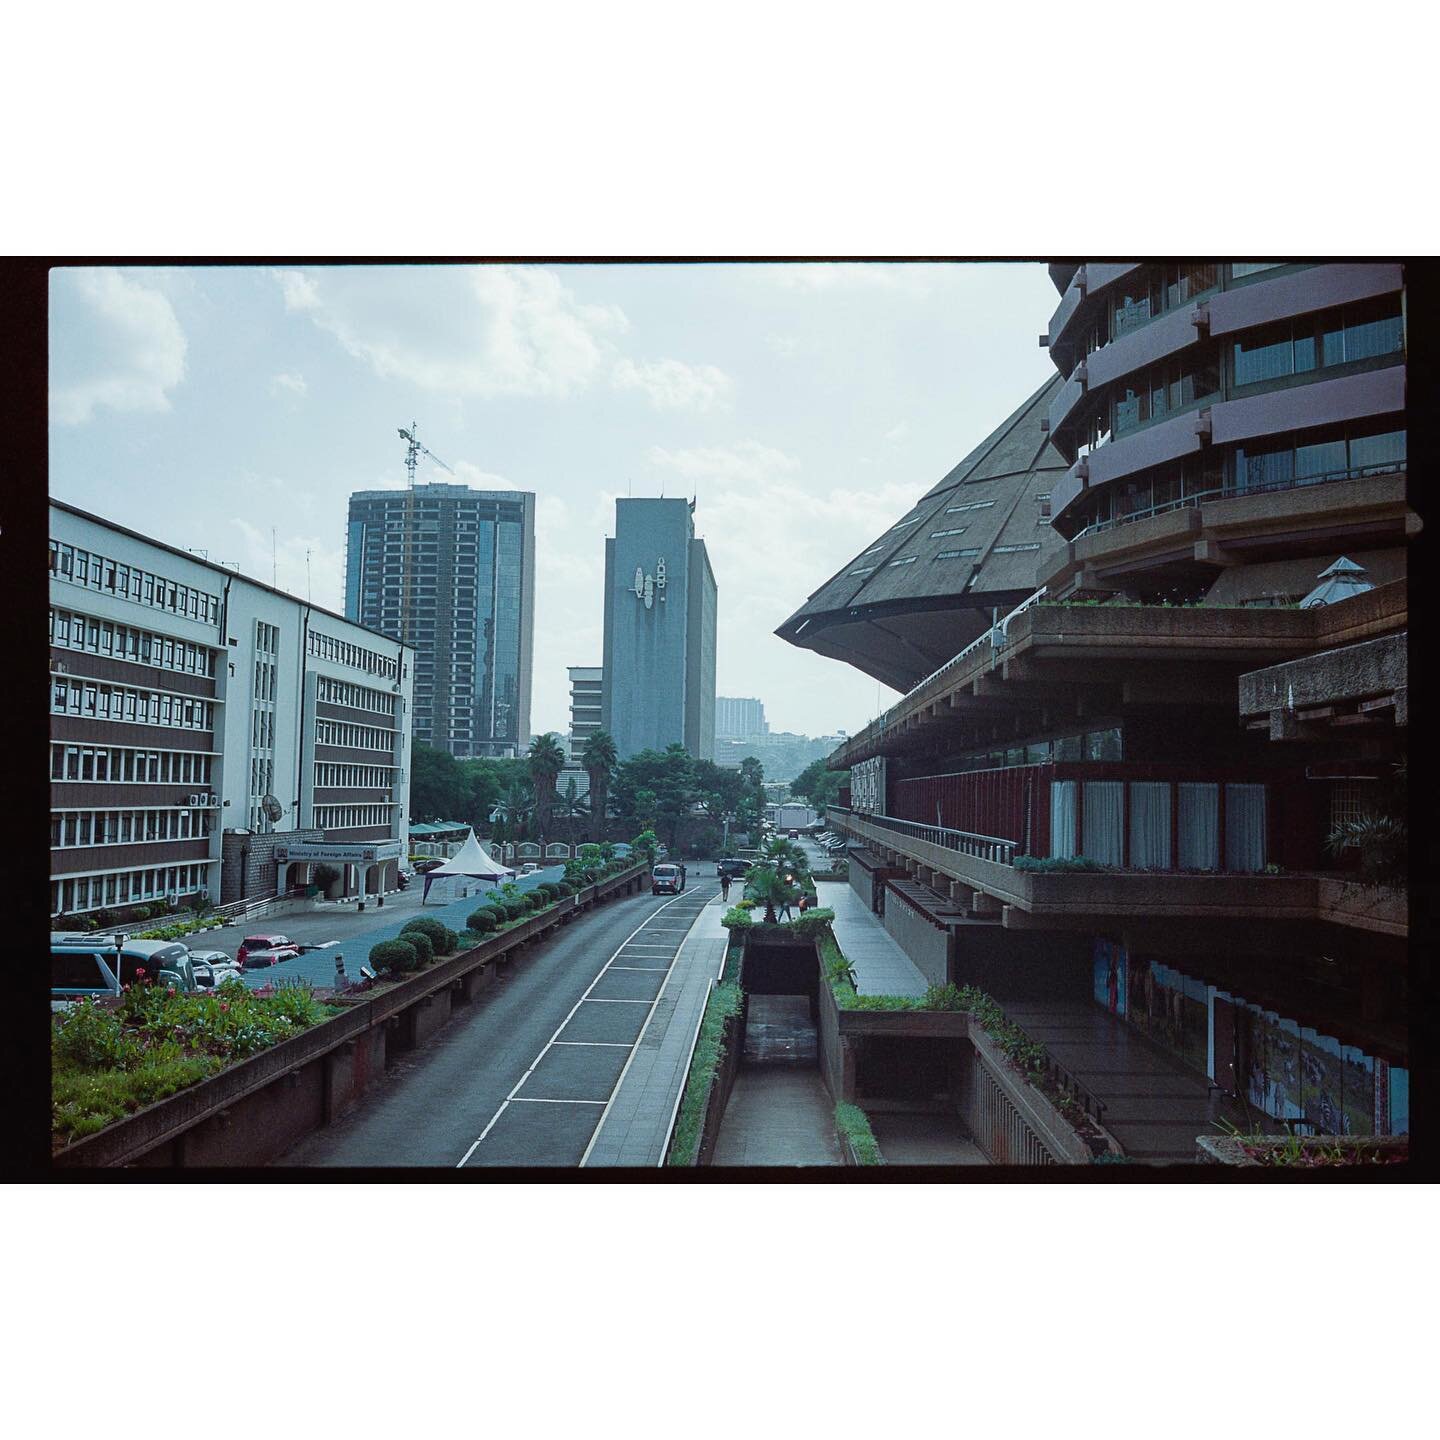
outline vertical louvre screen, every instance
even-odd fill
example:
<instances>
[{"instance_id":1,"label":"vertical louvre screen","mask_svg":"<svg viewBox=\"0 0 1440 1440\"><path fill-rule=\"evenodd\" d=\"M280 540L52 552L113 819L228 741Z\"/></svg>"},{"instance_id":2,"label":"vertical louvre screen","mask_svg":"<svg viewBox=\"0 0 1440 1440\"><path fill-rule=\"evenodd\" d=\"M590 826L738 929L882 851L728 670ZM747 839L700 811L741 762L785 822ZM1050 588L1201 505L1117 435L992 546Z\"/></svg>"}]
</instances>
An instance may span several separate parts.
<instances>
[{"instance_id":1,"label":"vertical louvre screen","mask_svg":"<svg viewBox=\"0 0 1440 1440\"><path fill-rule=\"evenodd\" d=\"M1266 824L1265 787L1261 784L1227 784L1226 789L1226 817L1225 860L1226 870L1234 872L1257 872L1265 867L1265 840Z\"/></svg>"},{"instance_id":2,"label":"vertical louvre screen","mask_svg":"<svg viewBox=\"0 0 1440 1440\"><path fill-rule=\"evenodd\" d=\"M1076 801L1077 781L1052 781L1051 786L1051 841L1050 850L1052 858L1072 858L1076 852Z\"/></svg>"},{"instance_id":3,"label":"vertical louvre screen","mask_svg":"<svg viewBox=\"0 0 1440 1440\"><path fill-rule=\"evenodd\" d=\"M1130 785L1130 867L1137 869L1166 870L1171 869L1171 810L1170 787L1169 783L1135 782Z\"/></svg>"},{"instance_id":4,"label":"vertical louvre screen","mask_svg":"<svg viewBox=\"0 0 1440 1440\"><path fill-rule=\"evenodd\" d=\"M1101 864L1119 866L1123 861L1123 781L1085 782L1082 855Z\"/></svg>"},{"instance_id":5,"label":"vertical louvre screen","mask_svg":"<svg viewBox=\"0 0 1440 1440\"><path fill-rule=\"evenodd\" d=\"M1218 784L1181 783L1178 787L1179 856L1178 863L1181 870L1217 870L1219 865L1218 810Z\"/></svg>"}]
</instances>

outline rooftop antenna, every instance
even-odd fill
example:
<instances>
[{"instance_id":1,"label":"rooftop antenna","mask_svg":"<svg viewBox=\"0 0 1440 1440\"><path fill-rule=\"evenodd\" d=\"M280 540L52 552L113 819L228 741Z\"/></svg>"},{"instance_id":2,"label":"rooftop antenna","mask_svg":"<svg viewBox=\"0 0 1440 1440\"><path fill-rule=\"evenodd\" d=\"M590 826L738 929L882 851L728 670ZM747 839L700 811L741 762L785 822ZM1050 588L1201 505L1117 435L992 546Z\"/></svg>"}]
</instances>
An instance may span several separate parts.
<instances>
[{"instance_id":1,"label":"rooftop antenna","mask_svg":"<svg viewBox=\"0 0 1440 1440\"><path fill-rule=\"evenodd\" d=\"M311 549L307 547L306 554L307 576L307 602L312 602L313 598L311 586Z\"/></svg>"},{"instance_id":2,"label":"rooftop antenna","mask_svg":"<svg viewBox=\"0 0 1440 1440\"><path fill-rule=\"evenodd\" d=\"M412 420L411 429L398 428L398 435L407 442L405 461L407 480L402 537L401 607L400 614L401 641L413 645L413 619L411 605L415 542L415 522L414 499L415 477L419 456L423 454L449 473L454 474L453 470L418 441L418 423Z\"/></svg>"},{"instance_id":3,"label":"rooftop antenna","mask_svg":"<svg viewBox=\"0 0 1440 1440\"><path fill-rule=\"evenodd\" d=\"M278 588L278 574L276 540L276 528L272 526L272 588Z\"/></svg>"}]
</instances>

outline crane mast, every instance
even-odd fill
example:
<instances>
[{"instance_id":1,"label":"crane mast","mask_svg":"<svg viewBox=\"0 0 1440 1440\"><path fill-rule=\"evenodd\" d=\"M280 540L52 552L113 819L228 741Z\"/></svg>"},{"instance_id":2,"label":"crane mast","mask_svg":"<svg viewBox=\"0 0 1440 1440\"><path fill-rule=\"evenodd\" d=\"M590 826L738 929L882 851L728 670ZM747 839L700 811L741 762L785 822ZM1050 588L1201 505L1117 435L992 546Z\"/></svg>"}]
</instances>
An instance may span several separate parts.
<instances>
[{"instance_id":1,"label":"crane mast","mask_svg":"<svg viewBox=\"0 0 1440 1440\"><path fill-rule=\"evenodd\" d=\"M422 454L453 475L455 471L418 441L418 424L413 420L410 429L399 428L398 434L407 444L405 460L407 483L402 544L402 592L400 612L402 642L414 648L414 629L412 607L412 597L416 542L414 497L418 460Z\"/></svg>"}]
</instances>

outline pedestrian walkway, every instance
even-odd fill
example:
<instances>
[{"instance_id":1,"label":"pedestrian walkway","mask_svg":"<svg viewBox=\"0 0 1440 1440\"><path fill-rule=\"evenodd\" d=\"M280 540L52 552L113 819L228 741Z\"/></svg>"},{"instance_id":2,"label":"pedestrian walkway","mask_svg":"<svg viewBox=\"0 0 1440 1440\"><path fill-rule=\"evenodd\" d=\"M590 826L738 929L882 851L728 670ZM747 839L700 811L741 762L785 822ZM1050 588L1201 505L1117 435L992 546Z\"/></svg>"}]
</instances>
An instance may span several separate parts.
<instances>
[{"instance_id":1,"label":"pedestrian walkway","mask_svg":"<svg viewBox=\"0 0 1440 1440\"><path fill-rule=\"evenodd\" d=\"M765 1065L740 1068L721 1124L711 1162L714 1167L840 1165L842 1161L834 1121L834 1103L815 1067Z\"/></svg>"},{"instance_id":2,"label":"pedestrian walkway","mask_svg":"<svg viewBox=\"0 0 1440 1440\"><path fill-rule=\"evenodd\" d=\"M832 927L838 944L855 974L857 992L861 994L886 994L922 997L928 988L928 981L849 884L831 884L824 891L824 904L836 912Z\"/></svg>"},{"instance_id":3,"label":"pedestrian walkway","mask_svg":"<svg viewBox=\"0 0 1440 1440\"><path fill-rule=\"evenodd\" d=\"M1105 1105L1102 1122L1132 1159L1157 1163L1195 1163L1197 1136L1218 1134L1217 1121L1228 1120L1243 1127L1246 1119L1238 1106L1195 1072L1137 1033L1131 1025L1094 1004L1027 1002L1004 1003L1006 1016L1038 1041Z\"/></svg>"},{"instance_id":4,"label":"pedestrian walkway","mask_svg":"<svg viewBox=\"0 0 1440 1440\"><path fill-rule=\"evenodd\" d=\"M581 1165L589 1167L627 1166L655 1168L662 1164L674 1114L687 1077L693 1046L712 981L721 975L729 936L720 923L725 909L717 894L691 926L628 1066L603 1115Z\"/></svg>"},{"instance_id":5,"label":"pedestrian walkway","mask_svg":"<svg viewBox=\"0 0 1440 1440\"><path fill-rule=\"evenodd\" d=\"M957 1115L951 1113L871 1111L866 1113L886 1164L947 1165L985 1165L989 1163L983 1153L969 1136Z\"/></svg>"}]
</instances>

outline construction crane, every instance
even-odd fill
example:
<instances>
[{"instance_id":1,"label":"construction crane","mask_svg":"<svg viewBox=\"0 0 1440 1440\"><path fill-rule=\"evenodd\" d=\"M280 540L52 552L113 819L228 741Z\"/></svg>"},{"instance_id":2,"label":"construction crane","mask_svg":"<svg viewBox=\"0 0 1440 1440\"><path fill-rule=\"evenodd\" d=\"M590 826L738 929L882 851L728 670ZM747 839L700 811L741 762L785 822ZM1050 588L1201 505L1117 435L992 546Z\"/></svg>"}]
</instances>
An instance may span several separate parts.
<instances>
[{"instance_id":1,"label":"construction crane","mask_svg":"<svg viewBox=\"0 0 1440 1440\"><path fill-rule=\"evenodd\" d=\"M413 421L409 431L401 427L398 431L399 436L407 442L407 449L405 463L408 480L408 487L413 490L415 483L415 476L419 455L424 454L442 468L453 475L455 472L446 464L419 442L417 435L418 425Z\"/></svg>"},{"instance_id":2,"label":"construction crane","mask_svg":"<svg viewBox=\"0 0 1440 1440\"><path fill-rule=\"evenodd\" d=\"M418 441L418 424L413 420L410 429L398 428L398 434L407 444L405 463L407 474L407 486L402 547L402 588L400 619L401 641L414 647L414 629L412 603L413 576L415 565L416 530L414 497L416 472L419 456L423 454L453 476L452 468Z\"/></svg>"}]
</instances>

